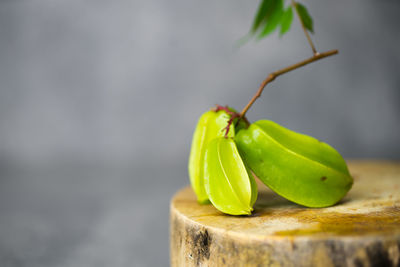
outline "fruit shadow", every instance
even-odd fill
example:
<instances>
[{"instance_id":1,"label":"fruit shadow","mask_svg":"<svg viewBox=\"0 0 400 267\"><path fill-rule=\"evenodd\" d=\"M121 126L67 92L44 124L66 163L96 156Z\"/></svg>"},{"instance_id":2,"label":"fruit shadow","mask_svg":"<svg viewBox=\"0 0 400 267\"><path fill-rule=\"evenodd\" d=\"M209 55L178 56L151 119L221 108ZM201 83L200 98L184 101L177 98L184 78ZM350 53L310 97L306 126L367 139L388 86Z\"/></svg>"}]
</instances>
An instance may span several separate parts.
<instances>
[{"instance_id":1,"label":"fruit shadow","mask_svg":"<svg viewBox=\"0 0 400 267\"><path fill-rule=\"evenodd\" d=\"M267 188L263 188L263 189L259 191L257 200L254 206L254 210L251 216L254 217L262 216L275 213L288 213L292 214L306 211L312 209L324 209L322 208L311 208L300 205L290 201L279 195L271 190ZM346 197L338 202L333 206L347 204L355 200L347 195Z\"/></svg>"},{"instance_id":2,"label":"fruit shadow","mask_svg":"<svg viewBox=\"0 0 400 267\"><path fill-rule=\"evenodd\" d=\"M268 189L269 190L261 190L259 191L257 200L255 204L255 209L278 208L283 208L281 207L290 208L300 208L301 206L294 203L284 198L272 191Z\"/></svg>"}]
</instances>

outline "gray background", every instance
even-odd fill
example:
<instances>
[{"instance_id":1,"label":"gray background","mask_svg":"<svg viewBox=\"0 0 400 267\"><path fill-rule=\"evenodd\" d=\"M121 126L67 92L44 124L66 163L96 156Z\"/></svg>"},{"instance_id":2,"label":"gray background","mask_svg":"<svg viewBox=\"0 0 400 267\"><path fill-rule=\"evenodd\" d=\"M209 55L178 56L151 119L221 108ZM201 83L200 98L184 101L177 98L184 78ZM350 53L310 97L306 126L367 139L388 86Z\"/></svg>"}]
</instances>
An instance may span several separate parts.
<instances>
[{"instance_id":1,"label":"gray background","mask_svg":"<svg viewBox=\"0 0 400 267\"><path fill-rule=\"evenodd\" d=\"M234 45L249 29L258 1L230 0L153 0L145 1L129 0L66 1L44 0L0 0L0 266L164 266L168 264L168 201L175 191L188 184L186 167L192 133L199 115L215 104L229 104L241 110L268 73L310 56L310 50L296 20L289 34L281 38L275 35L260 42L251 42L239 49ZM269 86L248 114L250 120L271 119L291 129L314 136L333 145L347 158L375 158L400 159L400 45L399 26L400 2L394 0L374 1L370 0L336 1L306 0L315 22L314 42L320 51L338 48L340 54L281 77Z\"/></svg>"}]
</instances>

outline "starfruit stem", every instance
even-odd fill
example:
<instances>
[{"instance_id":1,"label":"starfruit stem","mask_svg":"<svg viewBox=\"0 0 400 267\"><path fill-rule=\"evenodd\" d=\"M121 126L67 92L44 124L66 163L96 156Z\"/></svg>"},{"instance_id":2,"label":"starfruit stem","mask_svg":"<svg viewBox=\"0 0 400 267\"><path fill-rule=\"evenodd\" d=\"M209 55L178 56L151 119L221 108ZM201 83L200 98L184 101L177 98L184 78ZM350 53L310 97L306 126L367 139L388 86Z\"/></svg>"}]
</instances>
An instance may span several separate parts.
<instances>
[{"instance_id":1,"label":"starfruit stem","mask_svg":"<svg viewBox=\"0 0 400 267\"><path fill-rule=\"evenodd\" d=\"M217 106L213 109L215 112L219 112L217 111L223 110L230 115L232 115L236 112L231 111L229 108L229 106L225 105L227 106L222 106L218 104L215 105Z\"/></svg>"},{"instance_id":2,"label":"starfruit stem","mask_svg":"<svg viewBox=\"0 0 400 267\"><path fill-rule=\"evenodd\" d=\"M315 47L314 43L313 43L311 38L304 24L303 20L302 20L298 10L296 7L297 3L295 0L291 0L291 3L292 7L295 11L299 20L304 33L310 46L312 50L314 55L317 55L318 53L318 52Z\"/></svg>"},{"instance_id":3,"label":"starfruit stem","mask_svg":"<svg viewBox=\"0 0 400 267\"><path fill-rule=\"evenodd\" d=\"M228 138L228 134L231 126L235 118L241 117L239 116L241 115L237 113L233 113L235 114L231 115L230 120L229 118L227 126L224 128L225 132L225 136L223 137Z\"/></svg>"},{"instance_id":4,"label":"starfruit stem","mask_svg":"<svg viewBox=\"0 0 400 267\"><path fill-rule=\"evenodd\" d=\"M227 126L222 130L225 130L225 134L224 137L227 138L231 126L233 122L236 118L239 118L236 123L236 125L238 124L240 120L243 120L246 124L248 127L250 124L246 117L241 117L240 113L234 112L230 109L229 110L229 106L223 106L216 104L216 106L213 110L216 112L223 110L231 116L229 120L228 121Z\"/></svg>"},{"instance_id":5,"label":"starfruit stem","mask_svg":"<svg viewBox=\"0 0 400 267\"><path fill-rule=\"evenodd\" d=\"M248 103L243 109L240 114L240 119L244 118L244 117L246 113L253 104L261 95L266 85L273 81L279 76L286 73L299 68L316 61L321 59L327 57L334 55L338 53L338 50L334 49L336 50L332 50L324 52L314 54L313 56L309 58L289 66L274 72L270 73L267 77L261 84L258 90L251 100Z\"/></svg>"}]
</instances>

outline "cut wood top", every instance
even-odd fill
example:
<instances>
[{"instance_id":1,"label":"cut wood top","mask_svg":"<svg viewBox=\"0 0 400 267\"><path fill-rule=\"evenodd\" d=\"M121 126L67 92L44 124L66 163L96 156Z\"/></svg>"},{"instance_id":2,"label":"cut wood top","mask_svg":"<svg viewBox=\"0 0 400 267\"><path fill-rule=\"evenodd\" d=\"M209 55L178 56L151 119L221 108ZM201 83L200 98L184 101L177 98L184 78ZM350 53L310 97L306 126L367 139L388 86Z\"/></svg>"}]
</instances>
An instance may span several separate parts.
<instances>
[{"instance_id":1,"label":"cut wood top","mask_svg":"<svg viewBox=\"0 0 400 267\"><path fill-rule=\"evenodd\" d=\"M400 237L400 162L376 161L349 161L350 172L354 179L353 187L344 199L334 206L326 208L307 208L293 203L281 197L270 190L264 185L259 183L259 196L251 216L234 216L226 215L216 209L211 205L199 205L191 188L187 187L177 193L171 203L171 212L178 216L182 219L217 232L224 232L234 236L256 239L275 238L299 238L303 237L315 238L383 236Z\"/></svg>"}]
</instances>

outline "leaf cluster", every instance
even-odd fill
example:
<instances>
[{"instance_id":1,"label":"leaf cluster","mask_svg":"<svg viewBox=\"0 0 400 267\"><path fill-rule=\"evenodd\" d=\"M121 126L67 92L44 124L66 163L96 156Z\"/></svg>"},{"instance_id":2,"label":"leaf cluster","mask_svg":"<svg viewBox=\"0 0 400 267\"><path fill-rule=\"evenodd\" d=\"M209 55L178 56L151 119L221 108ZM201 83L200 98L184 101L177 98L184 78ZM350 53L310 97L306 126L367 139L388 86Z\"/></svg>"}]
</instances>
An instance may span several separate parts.
<instances>
[{"instance_id":1,"label":"leaf cluster","mask_svg":"<svg viewBox=\"0 0 400 267\"><path fill-rule=\"evenodd\" d=\"M285 0L261 0L251 28L250 35L256 36L259 40L263 38L277 30L278 30L281 36L289 31L293 20L293 12L295 11L298 15L301 22L305 29L313 33L313 21L307 9L303 4L294 1L293 0L291 4L285 5Z\"/></svg>"}]
</instances>

